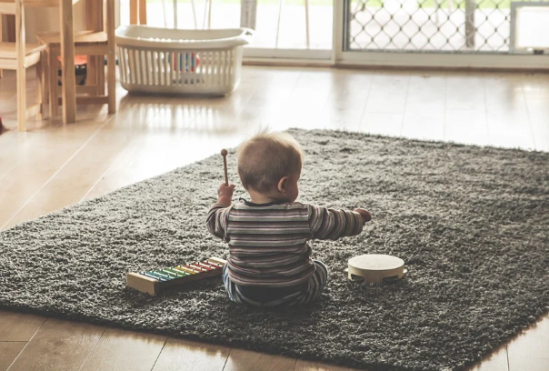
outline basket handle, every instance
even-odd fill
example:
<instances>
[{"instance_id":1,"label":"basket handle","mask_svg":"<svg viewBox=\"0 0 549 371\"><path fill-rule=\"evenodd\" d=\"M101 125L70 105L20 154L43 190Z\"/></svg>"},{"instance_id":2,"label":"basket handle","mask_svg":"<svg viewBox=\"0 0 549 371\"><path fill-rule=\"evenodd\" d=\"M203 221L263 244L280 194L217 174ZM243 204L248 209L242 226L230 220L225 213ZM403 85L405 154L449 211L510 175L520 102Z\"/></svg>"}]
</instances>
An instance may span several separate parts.
<instances>
[{"instance_id":1,"label":"basket handle","mask_svg":"<svg viewBox=\"0 0 549 371\"><path fill-rule=\"evenodd\" d=\"M246 44L250 44L253 36L254 36L255 32L256 31L250 28L241 28L241 30L243 30L242 38L246 41Z\"/></svg>"}]
</instances>

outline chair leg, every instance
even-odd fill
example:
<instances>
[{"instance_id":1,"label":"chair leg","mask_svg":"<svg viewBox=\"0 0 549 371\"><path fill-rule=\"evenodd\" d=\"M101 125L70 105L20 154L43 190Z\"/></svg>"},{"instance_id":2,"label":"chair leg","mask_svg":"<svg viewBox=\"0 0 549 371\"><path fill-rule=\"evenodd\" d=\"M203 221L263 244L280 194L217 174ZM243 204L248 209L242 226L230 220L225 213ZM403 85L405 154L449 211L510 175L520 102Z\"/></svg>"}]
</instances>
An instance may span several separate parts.
<instances>
[{"instance_id":1,"label":"chair leg","mask_svg":"<svg viewBox=\"0 0 549 371\"><path fill-rule=\"evenodd\" d=\"M37 66L37 75L39 83L39 92L40 113L43 119L47 110L46 111L46 106L49 101L49 92L48 90L49 74L48 57L46 52L42 51L40 55L40 62Z\"/></svg>"},{"instance_id":2,"label":"chair leg","mask_svg":"<svg viewBox=\"0 0 549 371\"><path fill-rule=\"evenodd\" d=\"M26 72L24 66L19 65L17 69L17 111L18 125L19 131L23 132L26 131L26 121L27 117L26 102Z\"/></svg>"},{"instance_id":3,"label":"chair leg","mask_svg":"<svg viewBox=\"0 0 549 371\"><path fill-rule=\"evenodd\" d=\"M89 94L92 96L97 96L97 76L98 72L97 60L96 56L92 56L90 54L87 58L86 84L88 86L96 86L96 90L92 93Z\"/></svg>"},{"instance_id":4,"label":"chair leg","mask_svg":"<svg viewBox=\"0 0 549 371\"><path fill-rule=\"evenodd\" d=\"M108 78L107 82L108 102L108 110L110 114L116 113L116 68L115 55L113 50L107 57L107 62L108 74L107 78Z\"/></svg>"},{"instance_id":5,"label":"chair leg","mask_svg":"<svg viewBox=\"0 0 549 371\"><path fill-rule=\"evenodd\" d=\"M97 70L96 72L97 78L96 76L97 86L97 95L102 96L106 95L105 94L105 58L105 55L95 56L96 60L96 66Z\"/></svg>"},{"instance_id":6,"label":"chair leg","mask_svg":"<svg viewBox=\"0 0 549 371\"><path fill-rule=\"evenodd\" d=\"M44 116L43 103L44 96L42 86L43 86L42 82L43 68L42 62L40 60L40 62L36 64L35 69L36 67L36 74L38 82L37 90L36 95L37 93L37 104L39 104L39 110L37 114L36 115L36 119L39 120L43 120ZM42 61L42 52L41 54L41 59Z\"/></svg>"},{"instance_id":7,"label":"chair leg","mask_svg":"<svg viewBox=\"0 0 549 371\"><path fill-rule=\"evenodd\" d=\"M42 73L40 77L41 81L42 93L42 105L43 107L42 109L45 113L46 109L46 106L48 106L50 101L49 94L49 86L50 76L49 78L50 73L48 53L44 50L41 54Z\"/></svg>"},{"instance_id":8,"label":"chair leg","mask_svg":"<svg viewBox=\"0 0 549 371\"><path fill-rule=\"evenodd\" d=\"M49 91L49 98L50 114L50 118L56 117L58 114L58 95L58 68L57 57L58 55L55 50L50 48L48 52L49 56L48 71L49 69L49 85L48 83Z\"/></svg>"}]
</instances>

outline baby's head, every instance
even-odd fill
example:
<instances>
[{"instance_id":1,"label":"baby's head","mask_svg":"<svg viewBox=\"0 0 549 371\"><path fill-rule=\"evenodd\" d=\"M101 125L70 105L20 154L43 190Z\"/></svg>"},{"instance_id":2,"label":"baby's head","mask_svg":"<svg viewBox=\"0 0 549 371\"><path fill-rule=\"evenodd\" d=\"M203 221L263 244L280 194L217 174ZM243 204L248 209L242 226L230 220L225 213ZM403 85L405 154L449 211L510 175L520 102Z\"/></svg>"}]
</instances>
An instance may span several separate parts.
<instances>
[{"instance_id":1,"label":"baby's head","mask_svg":"<svg viewBox=\"0 0 549 371\"><path fill-rule=\"evenodd\" d=\"M240 178L244 187L253 198L254 194L272 200L292 202L296 200L299 192L297 184L301 174L303 155L300 145L291 135L284 133L261 133L240 144L238 151L238 170Z\"/></svg>"}]
</instances>

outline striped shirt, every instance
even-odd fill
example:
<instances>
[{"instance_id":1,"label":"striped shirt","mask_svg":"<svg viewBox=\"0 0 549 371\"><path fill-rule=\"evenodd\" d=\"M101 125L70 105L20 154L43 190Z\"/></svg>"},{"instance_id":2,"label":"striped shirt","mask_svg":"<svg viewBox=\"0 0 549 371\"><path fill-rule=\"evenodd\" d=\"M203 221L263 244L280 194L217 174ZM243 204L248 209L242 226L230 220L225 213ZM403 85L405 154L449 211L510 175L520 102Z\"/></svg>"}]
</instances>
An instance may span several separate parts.
<instances>
[{"instance_id":1,"label":"striped shirt","mask_svg":"<svg viewBox=\"0 0 549 371\"><path fill-rule=\"evenodd\" d=\"M328 239L335 240L341 237L361 234L364 223L360 214L356 212L340 210L298 203L281 203L255 204L241 199L229 207L216 203L210 208L207 218L209 232L229 243L229 256L228 260L229 278L240 286L285 287L296 286L305 284L316 269L311 258L311 249L307 241L313 239Z\"/></svg>"}]
</instances>

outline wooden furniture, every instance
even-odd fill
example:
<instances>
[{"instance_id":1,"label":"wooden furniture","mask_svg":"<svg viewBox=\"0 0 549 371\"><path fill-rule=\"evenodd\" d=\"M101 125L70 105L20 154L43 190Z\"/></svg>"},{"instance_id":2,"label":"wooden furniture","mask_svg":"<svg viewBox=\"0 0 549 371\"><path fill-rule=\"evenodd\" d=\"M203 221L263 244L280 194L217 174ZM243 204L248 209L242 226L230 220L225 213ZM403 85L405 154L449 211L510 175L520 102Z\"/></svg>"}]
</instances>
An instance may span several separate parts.
<instances>
[{"instance_id":1,"label":"wooden furniture","mask_svg":"<svg viewBox=\"0 0 549 371\"><path fill-rule=\"evenodd\" d=\"M146 0L130 0L130 24L136 24L147 25L147 17Z\"/></svg>"},{"instance_id":2,"label":"wooden furniture","mask_svg":"<svg viewBox=\"0 0 549 371\"><path fill-rule=\"evenodd\" d=\"M50 112L52 116L57 115L60 102L64 105L68 96L72 100L72 94L80 93L87 94L87 96L76 96L76 102L80 104L108 104L109 113L116 113L116 79L115 44L115 0L100 0L88 4L88 10L97 11L102 15L103 22L94 22L103 24L97 29L83 31L74 33L74 46L68 55L72 56L72 65L74 66L74 55L87 55L92 70L88 75L91 82L86 86L76 86L74 72L70 74L71 78L65 77L65 71L75 71L67 69L66 56L62 56L61 65L58 58L62 54L62 41L63 33L55 32L42 32L37 34L37 38L43 43L47 45L47 52L49 64L49 94ZM60 64L63 71L63 95L60 101L57 74ZM104 79L103 75L104 69L103 61L106 55L107 59L108 78L107 83L107 95L104 94ZM72 88L71 96L66 92L70 88L64 84L71 84ZM88 18L88 25L91 23Z\"/></svg>"},{"instance_id":3,"label":"wooden furniture","mask_svg":"<svg viewBox=\"0 0 549 371\"><path fill-rule=\"evenodd\" d=\"M25 41L25 18L24 14L26 3L24 0L15 0L8 2L4 0L0 0L0 14L11 14L15 15L16 27L16 37L15 42L0 42L0 69L16 70L17 82L17 113L18 127L20 131L26 131L26 118L37 115L41 115L42 111L42 106L43 86L41 78L39 78L38 101L35 105L27 108L26 99L26 69L36 65L38 76L44 76L41 72L42 66L45 62L43 51L45 50L45 46L37 44L27 44Z\"/></svg>"},{"instance_id":4,"label":"wooden furniture","mask_svg":"<svg viewBox=\"0 0 549 371\"><path fill-rule=\"evenodd\" d=\"M75 79L74 73L65 73L65 71L74 71L74 37L73 32L74 28L73 21L73 4L80 0L22 0L26 8L31 7L58 7L60 12L61 46L61 52L64 66L62 80L63 78L63 123L70 123L75 122L76 118ZM4 9L15 7L15 0L0 0L0 13Z\"/></svg>"}]
</instances>

